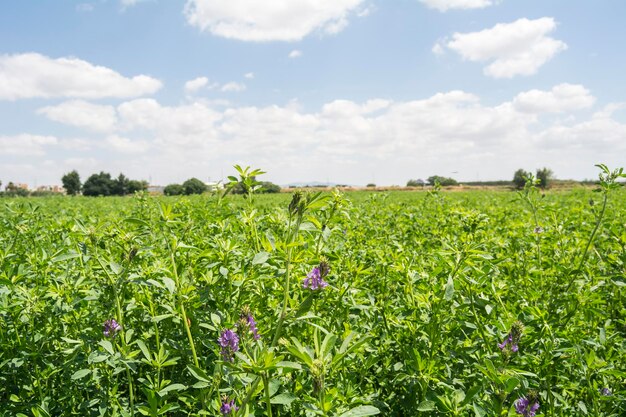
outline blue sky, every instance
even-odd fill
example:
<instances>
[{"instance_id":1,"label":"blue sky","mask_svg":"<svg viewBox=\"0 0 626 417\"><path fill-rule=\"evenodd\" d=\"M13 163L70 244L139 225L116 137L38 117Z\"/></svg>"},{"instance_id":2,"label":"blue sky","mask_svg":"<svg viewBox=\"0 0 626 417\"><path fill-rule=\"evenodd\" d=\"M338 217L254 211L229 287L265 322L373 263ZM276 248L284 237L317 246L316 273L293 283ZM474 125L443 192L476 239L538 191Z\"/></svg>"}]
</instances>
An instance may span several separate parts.
<instances>
[{"instance_id":1,"label":"blue sky","mask_svg":"<svg viewBox=\"0 0 626 417\"><path fill-rule=\"evenodd\" d=\"M615 0L522 0L278 0L259 2L248 0L105 0L80 2L49 0L5 2L0 7L0 180L38 184L58 184L63 173L77 168L82 178L101 170L167 185L193 176L212 181L232 173L233 163L263 168L267 179L281 184L304 181L391 185L436 174L453 176L462 181L511 178L517 167L533 171L547 165L560 178L595 178L595 163L626 166L626 83L622 82L626 67L624 50L626 2Z\"/></svg>"}]
</instances>

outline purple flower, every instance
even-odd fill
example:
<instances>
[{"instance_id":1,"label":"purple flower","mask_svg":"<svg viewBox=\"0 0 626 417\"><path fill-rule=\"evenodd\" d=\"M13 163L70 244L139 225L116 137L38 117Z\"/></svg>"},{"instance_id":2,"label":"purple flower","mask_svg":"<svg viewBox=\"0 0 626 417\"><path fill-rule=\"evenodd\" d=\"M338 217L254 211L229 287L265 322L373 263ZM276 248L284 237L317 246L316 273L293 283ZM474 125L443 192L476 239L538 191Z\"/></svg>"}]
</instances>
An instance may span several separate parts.
<instances>
[{"instance_id":1,"label":"purple flower","mask_svg":"<svg viewBox=\"0 0 626 417\"><path fill-rule=\"evenodd\" d=\"M222 396L222 404L220 408L220 412L224 415L228 415L232 413L233 411L237 411L238 407L235 405L235 401L233 400L229 400L229 398L225 396Z\"/></svg>"},{"instance_id":2,"label":"purple flower","mask_svg":"<svg viewBox=\"0 0 626 417\"><path fill-rule=\"evenodd\" d=\"M499 343L498 346L504 353L517 352L519 348L518 344L521 338L524 328L523 324L519 321L516 321L512 326L509 333L502 343Z\"/></svg>"},{"instance_id":3,"label":"purple flower","mask_svg":"<svg viewBox=\"0 0 626 417\"><path fill-rule=\"evenodd\" d=\"M534 229L534 233L536 234L540 234L544 232L544 228L540 226L536 226Z\"/></svg>"},{"instance_id":4,"label":"purple flower","mask_svg":"<svg viewBox=\"0 0 626 417\"><path fill-rule=\"evenodd\" d=\"M319 267L314 267L311 271L303 281L303 288L308 288L312 290L316 290L325 288L329 284L323 280L323 276L321 271L324 271Z\"/></svg>"},{"instance_id":5,"label":"purple flower","mask_svg":"<svg viewBox=\"0 0 626 417\"><path fill-rule=\"evenodd\" d=\"M611 396L612 394L612 393L608 387L603 387L605 388L600 389L600 393L604 396Z\"/></svg>"},{"instance_id":6,"label":"purple flower","mask_svg":"<svg viewBox=\"0 0 626 417\"><path fill-rule=\"evenodd\" d=\"M104 322L103 331L104 336L107 337L115 337L116 333L121 330L121 325L119 325L115 319L109 319Z\"/></svg>"},{"instance_id":7,"label":"purple flower","mask_svg":"<svg viewBox=\"0 0 626 417\"><path fill-rule=\"evenodd\" d=\"M237 325L240 330L246 328L246 330L252 333L254 341L260 339L260 335L258 334L258 330L253 315L252 315L248 306L244 306L240 315L240 319L238 325ZM242 337L246 335L245 330L241 330L244 331Z\"/></svg>"},{"instance_id":8,"label":"purple flower","mask_svg":"<svg viewBox=\"0 0 626 417\"><path fill-rule=\"evenodd\" d=\"M221 347L221 355L225 361L234 361L234 353L239 350L239 338L235 332L229 329L227 329L222 332L220 337L218 339L219 344Z\"/></svg>"},{"instance_id":9,"label":"purple flower","mask_svg":"<svg viewBox=\"0 0 626 417\"><path fill-rule=\"evenodd\" d=\"M536 413L539 408L539 403L535 400L529 400L526 396L518 399L515 403L515 407L516 413L524 416L525 417L535 417Z\"/></svg>"}]
</instances>

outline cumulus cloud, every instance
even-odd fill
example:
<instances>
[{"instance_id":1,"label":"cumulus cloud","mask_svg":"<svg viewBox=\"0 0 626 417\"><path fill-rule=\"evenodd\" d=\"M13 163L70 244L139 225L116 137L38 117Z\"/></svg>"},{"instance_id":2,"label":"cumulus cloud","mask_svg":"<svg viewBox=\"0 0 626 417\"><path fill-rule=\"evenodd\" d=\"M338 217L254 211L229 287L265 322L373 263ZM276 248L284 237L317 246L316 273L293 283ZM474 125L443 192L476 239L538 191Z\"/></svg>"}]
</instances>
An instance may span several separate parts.
<instances>
[{"instance_id":1,"label":"cumulus cloud","mask_svg":"<svg viewBox=\"0 0 626 417\"><path fill-rule=\"evenodd\" d=\"M187 81L184 86L185 90L187 93L191 93L195 92L204 87L208 84L209 80L207 77L197 77L197 78Z\"/></svg>"},{"instance_id":2,"label":"cumulus cloud","mask_svg":"<svg viewBox=\"0 0 626 417\"><path fill-rule=\"evenodd\" d=\"M595 103L595 98L591 95L590 91L583 86L564 83L553 87L550 91L532 90L518 94L514 99L513 103L516 109L523 112L534 113L554 113L565 112L583 109L591 107Z\"/></svg>"},{"instance_id":3,"label":"cumulus cloud","mask_svg":"<svg viewBox=\"0 0 626 417\"><path fill-rule=\"evenodd\" d=\"M244 78L249 79L254 79L255 75L253 72L249 72L245 74L244 73Z\"/></svg>"},{"instance_id":4,"label":"cumulus cloud","mask_svg":"<svg viewBox=\"0 0 626 417\"><path fill-rule=\"evenodd\" d=\"M288 56L290 58L297 58L301 56L302 56L302 51L295 49L290 52Z\"/></svg>"},{"instance_id":5,"label":"cumulus cloud","mask_svg":"<svg viewBox=\"0 0 626 417\"><path fill-rule=\"evenodd\" d=\"M0 136L0 155L12 155L35 156L45 155L45 147L55 145L58 143L58 139L53 136L47 136L27 134L18 134L20 135L8 136Z\"/></svg>"},{"instance_id":6,"label":"cumulus cloud","mask_svg":"<svg viewBox=\"0 0 626 417\"><path fill-rule=\"evenodd\" d=\"M134 141L130 139L116 135L110 135L105 140L105 148L113 150L117 152L124 153L133 154L146 152L149 148L149 143L143 140L139 141Z\"/></svg>"},{"instance_id":7,"label":"cumulus cloud","mask_svg":"<svg viewBox=\"0 0 626 417\"><path fill-rule=\"evenodd\" d=\"M188 0L183 11L189 24L218 36L246 41L298 41L314 31L319 31L323 33L334 34L342 30L348 23L348 18L351 13L357 13L360 6L364 0L275 0L268 2L252 2L248 0Z\"/></svg>"},{"instance_id":8,"label":"cumulus cloud","mask_svg":"<svg viewBox=\"0 0 626 417\"><path fill-rule=\"evenodd\" d=\"M547 36L556 29L556 23L553 18L545 17L534 20L523 18L511 23L500 23L491 28L477 32L453 34L452 39L441 42L433 47L433 51L437 53L446 48L456 52L465 60L480 62L491 61L484 69L484 74L496 78L511 78L519 75L528 76L536 73L538 69L560 52L565 50L568 46L563 42Z\"/></svg>"},{"instance_id":9,"label":"cumulus cloud","mask_svg":"<svg viewBox=\"0 0 626 417\"><path fill-rule=\"evenodd\" d=\"M428 8L436 9L442 12L452 9L471 9L484 8L492 5L496 3L496 0L420 0L421 3L425 4Z\"/></svg>"},{"instance_id":10,"label":"cumulus cloud","mask_svg":"<svg viewBox=\"0 0 626 417\"><path fill-rule=\"evenodd\" d=\"M239 83L233 81L225 84L221 87L221 91L226 92L241 92L246 90L246 88L245 84Z\"/></svg>"},{"instance_id":11,"label":"cumulus cloud","mask_svg":"<svg viewBox=\"0 0 626 417\"><path fill-rule=\"evenodd\" d=\"M116 112L114 106L99 105L80 100L70 100L55 106L47 106L39 109L37 112L46 116L48 119L69 125L75 126L97 131L109 131L113 129L116 124L117 120Z\"/></svg>"},{"instance_id":12,"label":"cumulus cloud","mask_svg":"<svg viewBox=\"0 0 626 417\"><path fill-rule=\"evenodd\" d=\"M128 78L109 68L95 65L80 59L70 57L54 59L37 53L25 53L12 55L0 55L0 100L12 100L30 98L50 98L59 97L96 99L109 97L126 98L151 94L159 90L163 84L158 80L146 75L140 75Z\"/></svg>"}]
</instances>

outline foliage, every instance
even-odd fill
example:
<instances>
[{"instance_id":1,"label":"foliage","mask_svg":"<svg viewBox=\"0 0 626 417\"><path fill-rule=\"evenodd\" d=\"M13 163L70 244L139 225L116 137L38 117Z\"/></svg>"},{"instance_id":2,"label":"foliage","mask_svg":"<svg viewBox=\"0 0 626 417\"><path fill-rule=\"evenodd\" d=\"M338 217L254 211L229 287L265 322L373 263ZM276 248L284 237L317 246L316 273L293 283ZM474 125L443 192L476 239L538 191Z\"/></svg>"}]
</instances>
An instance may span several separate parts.
<instances>
[{"instance_id":1,"label":"foliage","mask_svg":"<svg viewBox=\"0 0 626 417\"><path fill-rule=\"evenodd\" d=\"M424 180L420 179L411 179L407 182L406 186L409 187L423 187L425 184Z\"/></svg>"},{"instance_id":2,"label":"foliage","mask_svg":"<svg viewBox=\"0 0 626 417\"><path fill-rule=\"evenodd\" d=\"M376 186L377 185L373 183L369 183L365 186L368 188L375 188Z\"/></svg>"},{"instance_id":3,"label":"foliage","mask_svg":"<svg viewBox=\"0 0 626 417\"><path fill-rule=\"evenodd\" d=\"M518 189L522 189L525 185L528 178L532 177L531 173L522 169L518 169L514 174L513 178L513 182L514 186Z\"/></svg>"},{"instance_id":4,"label":"foliage","mask_svg":"<svg viewBox=\"0 0 626 417\"><path fill-rule=\"evenodd\" d=\"M554 177L553 171L548 168L543 167L545 168L539 169L537 169L536 173L536 177L539 182L539 186L542 188L547 188L549 187L551 182Z\"/></svg>"},{"instance_id":5,"label":"foliage","mask_svg":"<svg viewBox=\"0 0 626 417\"><path fill-rule=\"evenodd\" d=\"M147 189L148 185L146 181L131 180L122 173L119 174L117 178L113 179L109 173L101 172L98 174L93 174L87 179L83 185L83 195L88 196L110 196L115 195L122 196L130 194L133 194L138 191L143 191Z\"/></svg>"},{"instance_id":6,"label":"foliage","mask_svg":"<svg viewBox=\"0 0 626 417\"><path fill-rule=\"evenodd\" d=\"M453 186L458 185L458 183L455 179L447 177L437 176L439 175L436 175L428 177L427 181L429 185L435 185L435 183L439 183L442 186Z\"/></svg>"},{"instance_id":7,"label":"foliage","mask_svg":"<svg viewBox=\"0 0 626 417\"><path fill-rule=\"evenodd\" d=\"M170 184L166 186L165 185L163 192L165 195L170 196L182 195L185 194L185 190L183 186L179 184Z\"/></svg>"},{"instance_id":8,"label":"foliage","mask_svg":"<svg viewBox=\"0 0 626 417\"><path fill-rule=\"evenodd\" d=\"M81 182L80 177L77 171L75 170L70 172L63 175L62 180L63 187L66 191L67 195L76 195L80 194L81 188Z\"/></svg>"},{"instance_id":9,"label":"foliage","mask_svg":"<svg viewBox=\"0 0 626 417\"><path fill-rule=\"evenodd\" d=\"M182 184L182 186L186 195L199 194L206 192L208 188L205 183L198 179L194 177L187 180Z\"/></svg>"},{"instance_id":10,"label":"foliage","mask_svg":"<svg viewBox=\"0 0 626 417\"><path fill-rule=\"evenodd\" d=\"M601 165L597 192L579 190L541 195L532 176L513 200L508 192L422 193L337 193L286 193L258 196L192 196L180 199L155 197L140 193L129 199L52 198L8 201L0 207L0 379L0 416L204 416L208 415L251 416L513 416L539 405L538 415L617 417L625 415L626 346L624 328L626 312L625 254L626 191L616 183L626 174Z\"/></svg>"}]
</instances>

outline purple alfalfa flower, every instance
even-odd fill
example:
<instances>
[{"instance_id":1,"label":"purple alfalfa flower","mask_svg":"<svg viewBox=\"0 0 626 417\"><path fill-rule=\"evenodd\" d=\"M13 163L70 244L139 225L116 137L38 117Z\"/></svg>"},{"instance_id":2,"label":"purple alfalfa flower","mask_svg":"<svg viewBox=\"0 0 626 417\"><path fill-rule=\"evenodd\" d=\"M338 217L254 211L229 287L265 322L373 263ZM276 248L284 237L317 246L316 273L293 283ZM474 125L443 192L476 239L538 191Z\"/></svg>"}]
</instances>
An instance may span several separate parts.
<instances>
[{"instance_id":1,"label":"purple alfalfa flower","mask_svg":"<svg viewBox=\"0 0 626 417\"><path fill-rule=\"evenodd\" d=\"M221 414L224 415L229 415L238 410L238 408L235 404L235 403L234 399L230 400L227 396L223 395L221 399L222 403L220 409Z\"/></svg>"},{"instance_id":2,"label":"purple alfalfa flower","mask_svg":"<svg viewBox=\"0 0 626 417\"><path fill-rule=\"evenodd\" d=\"M223 331L218 339L218 342L221 348L221 354L224 360L231 362L234 360L234 353L239 350L239 338L233 330L227 329Z\"/></svg>"},{"instance_id":3,"label":"purple alfalfa flower","mask_svg":"<svg viewBox=\"0 0 626 417\"><path fill-rule=\"evenodd\" d=\"M539 402L534 399L530 399L526 397L522 397L515 401L515 407L516 413L521 415L524 417L535 417L536 413L539 408Z\"/></svg>"},{"instance_id":4,"label":"purple alfalfa flower","mask_svg":"<svg viewBox=\"0 0 626 417\"><path fill-rule=\"evenodd\" d=\"M259 340L260 336L253 316L248 306L244 306L240 315L240 319L238 324L238 328L242 331L242 337L249 331L252 335L254 340Z\"/></svg>"},{"instance_id":5,"label":"purple alfalfa flower","mask_svg":"<svg viewBox=\"0 0 626 417\"><path fill-rule=\"evenodd\" d=\"M611 390L607 387L604 387L599 390L601 394L601 395L606 396L611 396L612 394Z\"/></svg>"},{"instance_id":6,"label":"purple alfalfa flower","mask_svg":"<svg viewBox=\"0 0 626 417\"><path fill-rule=\"evenodd\" d=\"M115 337L116 333L121 330L121 325L114 319L109 319L104 322L103 329L103 333L105 337Z\"/></svg>"},{"instance_id":7,"label":"purple alfalfa flower","mask_svg":"<svg viewBox=\"0 0 626 417\"><path fill-rule=\"evenodd\" d=\"M328 284L324 279L330 271L330 267L328 263L323 259L318 266L314 267L311 271L303 281L303 288L307 288L312 290L316 290L325 288Z\"/></svg>"},{"instance_id":8,"label":"purple alfalfa flower","mask_svg":"<svg viewBox=\"0 0 626 417\"><path fill-rule=\"evenodd\" d=\"M518 345L524 330L524 325L520 321L516 321L512 326L510 331L506 338L502 341L504 342L498 344L498 346L504 353L511 352L517 352L519 348Z\"/></svg>"}]
</instances>

